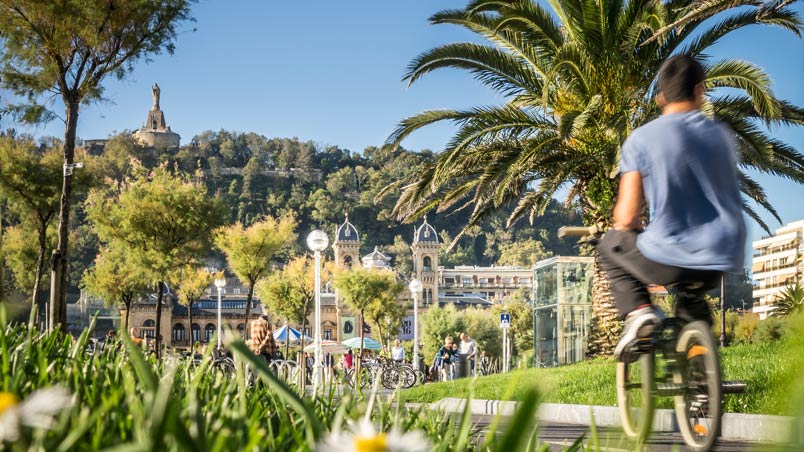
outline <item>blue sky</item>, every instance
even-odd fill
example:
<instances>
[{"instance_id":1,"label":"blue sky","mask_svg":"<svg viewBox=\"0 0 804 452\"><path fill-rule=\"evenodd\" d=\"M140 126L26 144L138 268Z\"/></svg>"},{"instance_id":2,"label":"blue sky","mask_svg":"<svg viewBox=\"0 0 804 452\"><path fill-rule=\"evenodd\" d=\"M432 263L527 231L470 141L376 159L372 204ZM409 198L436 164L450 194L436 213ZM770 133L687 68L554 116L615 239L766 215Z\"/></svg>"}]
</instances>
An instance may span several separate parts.
<instances>
[{"instance_id":1,"label":"blue sky","mask_svg":"<svg viewBox=\"0 0 804 452\"><path fill-rule=\"evenodd\" d=\"M271 137L296 137L361 152L366 146L381 144L400 119L426 109L459 108L497 103L501 101L460 70L433 73L409 88L400 81L411 58L434 46L475 37L458 27L428 25L427 18L439 9L463 7L466 0L349 1L269 2L258 0L232 2L203 0L194 6L195 23L188 25L177 41L176 54L156 56L150 63L140 62L126 80L105 82L107 102L87 107L81 113L78 132L81 138L103 138L116 131L138 128L145 120L151 104L150 86L157 81L162 89L161 106L172 129L182 135L184 144L194 135L205 130L253 131ZM777 96L804 106L804 42L782 31L761 26L739 31L714 47L711 53L714 58L731 57L745 59L761 66L772 76ZM758 176L785 223L804 217L804 187L772 177ZM407 148L440 150L447 141L453 128L447 125L425 128L402 143ZM775 129L773 134L804 151L804 127L795 130ZM63 124L55 122L34 132L38 135L63 135ZM751 223L752 240L762 233ZM772 229L779 224L765 215Z\"/></svg>"}]
</instances>

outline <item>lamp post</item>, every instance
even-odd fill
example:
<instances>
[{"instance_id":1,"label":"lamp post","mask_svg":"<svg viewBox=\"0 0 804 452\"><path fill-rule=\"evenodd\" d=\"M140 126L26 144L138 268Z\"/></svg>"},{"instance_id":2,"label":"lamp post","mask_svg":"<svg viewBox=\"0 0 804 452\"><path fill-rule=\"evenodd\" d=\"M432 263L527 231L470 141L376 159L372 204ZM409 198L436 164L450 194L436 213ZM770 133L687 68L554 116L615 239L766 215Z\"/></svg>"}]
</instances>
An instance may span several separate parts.
<instances>
[{"instance_id":1,"label":"lamp post","mask_svg":"<svg viewBox=\"0 0 804 452\"><path fill-rule=\"evenodd\" d=\"M321 274L320 270L321 262L321 252L325 250L330 242L325 232L318 230L313 230L307 237L306 242L309 249L314 252L315 262L315 331L314 335L315 347L315 361L313 371L314 393L322 382L322 359L321 336Z\"/></svg>"},{"instance_id":2,"label":"lamp post","mask_svg":"<svg viewBox=\"0 0 804 452\"><path fill-rule=\"evenodd\" d=\"M225 277L222 274L221 277L215 279L214 284L217 289L218 296L217 313L217 350L220 351L222 350L222 292L226 285ZM192 334L192 324L191 326L191 336ZM246 327L248 328L248 324Z\"/></svg>"},{"instance_id":3,"label":"lamp post","mask_svg":"<svg viewBox=\"0 0 804 452\"><path fill-rule=\"evenodd\" d=\"M418 349L419 345L418 330L418 300L423 288L422 282L415 278L409 282L409 289L412 295L413 300L414 318L414 323L413 328L414 332L413 355L413 361L414 369L419 370L419 356Z\"/></svg>"}]
</instances>

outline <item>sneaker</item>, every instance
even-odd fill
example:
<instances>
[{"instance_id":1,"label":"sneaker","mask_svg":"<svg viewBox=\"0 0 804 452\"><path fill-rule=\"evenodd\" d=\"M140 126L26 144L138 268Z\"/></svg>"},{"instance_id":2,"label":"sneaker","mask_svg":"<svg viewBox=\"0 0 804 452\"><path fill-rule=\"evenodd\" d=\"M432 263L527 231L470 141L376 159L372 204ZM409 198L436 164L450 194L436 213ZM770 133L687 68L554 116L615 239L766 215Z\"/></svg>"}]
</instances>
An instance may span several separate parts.
<instances>
[{"instance_id":1,"label":"sneaker","mask_svg":"<svg viewBox=\"0 0 804 452\"><path fill-rule=\"evenodd\" d=\"M637 360L641 351L638 346L640 342L650 339L661 323L661 319L656 310L653 306L646 306L630 313L626 317L625 324L622 336L615 349L614 354L616 359L621 362L628 364Z\"/></svg>"}]
</instances>

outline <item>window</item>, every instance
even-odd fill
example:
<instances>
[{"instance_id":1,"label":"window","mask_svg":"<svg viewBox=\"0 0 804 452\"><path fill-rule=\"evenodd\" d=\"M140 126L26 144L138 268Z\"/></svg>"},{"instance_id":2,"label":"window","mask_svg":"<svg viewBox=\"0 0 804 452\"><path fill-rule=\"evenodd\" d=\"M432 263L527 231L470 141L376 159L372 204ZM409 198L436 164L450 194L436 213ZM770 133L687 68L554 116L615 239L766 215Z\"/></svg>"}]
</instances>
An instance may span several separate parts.
<instances>
[{"instance_id":1,"label":"window","mask_svg":"<svg viewBox=\"0 0 804 452\"><path fill-rule=\"evenodd\" d=\"M142 326L145 327L155 327L155 321L152 319L148 319L144 321Z\"/></svg>"},{"instance_id":2,"label":"window","mask_svg":"<svg viewBox=\"0 0 804 452\"><path fill-rule=\"evenodd\" d=\"M426 255L423 259L423 270L426 271L432 271L432 261L431 257L427 256Z\"/></svg>"},{"instance_id":3,"label":"window","mask_svg":"<svg viewBox=\"0 0 804 452\"><path fill-rule=\"evenodd\" d=\"M237 330L242 334L244 332L245 328L245 324L243 323L239 323L237 326Z\"/></svg>"},{"instance_id":4,"label":"window","mask_svg":"<svg viewBox=\"0 0 804 452\"><path fill-rule=\"evenodd\" d=\"M239 295L241 292L241 288L237 287L239 288L233 288L233 292L232 293L236 295Z\"/></svg>"},{"instance_id":5,"label":"window","mask_svg":"<svg viewBox=\"0 0 804 452\"><path fill-rule=\"evenodd\" d=\"M211 342L212 338L214 335L216 330L216 326L210 323L206 325L205 330L205 341L207 342Z\"/></svg>"},{"instance_id":6,"label":"window","mask_svg":"<svg viewBox=\"0 0 804 452\"><path fill-rule=\"evenodd\" d=\"M172 331L172 340L175 342L185 341L185 329L184 325L180 324L175 324Z\"/></svg>"},{"instance_id":7,"label":"window","mask_svg":"<svg viewBox=\"0 0 804 452\"><path fill-rule=\"evenodd\" d=\"M326 329L325 331L324 329L323 339L326 340L332 340L332 330L330 329Z\"/></svg>"},{"instance_id":8,"label":"window","mask_svg":"<svg viewBox=\"0 0 804 452\"><path fill-rule=\"evenodd\" d=\"M200 331L201 329L199 324L195 323L193 323L191 328L192 332L192 339L195 343L200 341Z\"/></svg>"},{"instance_id":9,"label":"window","mask_svg":"<svg viewBox=\"0 0 804 452\"><path fill-rule=\"evenodd\" d=\"M353 263L352 256L348 256L347 254L344 259L344 266L348 269L350 269L352 267Z\"/></svg>"}]
</instances>

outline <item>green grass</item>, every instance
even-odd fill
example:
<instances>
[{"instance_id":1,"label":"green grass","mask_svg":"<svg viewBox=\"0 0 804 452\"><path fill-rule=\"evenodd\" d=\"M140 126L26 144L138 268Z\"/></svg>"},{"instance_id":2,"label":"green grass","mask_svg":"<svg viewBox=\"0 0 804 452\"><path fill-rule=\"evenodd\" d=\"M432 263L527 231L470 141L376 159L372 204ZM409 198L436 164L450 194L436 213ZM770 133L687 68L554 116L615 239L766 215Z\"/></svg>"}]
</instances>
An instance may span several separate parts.
<instances>
[{"instance_id":1,"label":"green grass","mask_svg":"<svg viewBox=\"0 0 804 452\"><path fill-rule=\"evenodd\" d=\"M542 402L611 406L616 406L615 379L615 363L613 359L595 359L576 364L548 369L527 369L489 376L421 386L405 391L404 396L408 401L433 402L448 397L464 398L470 393L476 399L520 400L529 389L536 388L543 396ZM745 394L724 396L724 407L726 412L774 414L791 414L790 405L791 384L801 367L801 351L787 341L783 340L768 343L733 345L722 350L723 379L728 380L745 380L749 386ZM672 398L662 398L657 405L661 408L672 408Z\"/></svg>"}]
</instances>

